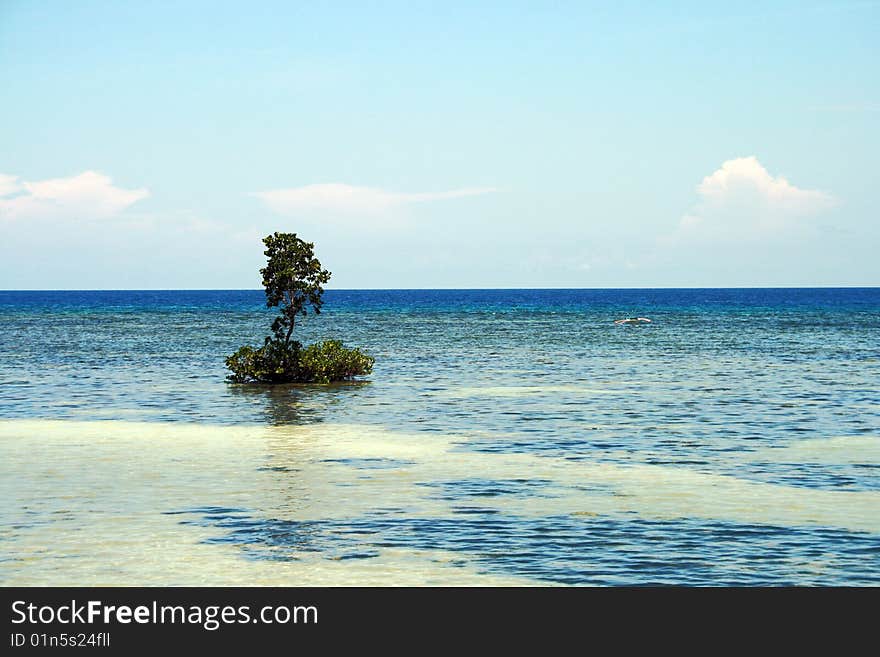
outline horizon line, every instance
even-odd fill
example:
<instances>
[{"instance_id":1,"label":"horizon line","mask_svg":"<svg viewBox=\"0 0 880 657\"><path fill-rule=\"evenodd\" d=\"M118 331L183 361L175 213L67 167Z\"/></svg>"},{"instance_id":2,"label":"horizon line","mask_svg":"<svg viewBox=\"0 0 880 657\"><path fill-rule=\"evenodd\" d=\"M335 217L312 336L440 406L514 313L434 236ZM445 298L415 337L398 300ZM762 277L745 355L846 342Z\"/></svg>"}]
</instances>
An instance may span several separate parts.
<instances>
[{"instance_id":1,"label":"horizon line","mask_svg":"<svg viewBox=\"0 0 880 657\"><path fill-rule=\"evenodd\" d=\"M727 286L666 286L646 287L642 286L604 287L426 287L422 288L416 287L396 288L388 287L366 288L325 288L325 291L353 292L360 291L370 292L385 291L521 291L525 290L544 291L555 290L564 291L587 290L591 291L602 290L748 290L807 289L867 289L880 288L880 284L837 284L833 285L749 285ZM237 287L233 288L16 288L0 288L0 293L7 292L176 292L211 292L252 291L261 292L264 288Z\"/></svg>"}]
</instances>

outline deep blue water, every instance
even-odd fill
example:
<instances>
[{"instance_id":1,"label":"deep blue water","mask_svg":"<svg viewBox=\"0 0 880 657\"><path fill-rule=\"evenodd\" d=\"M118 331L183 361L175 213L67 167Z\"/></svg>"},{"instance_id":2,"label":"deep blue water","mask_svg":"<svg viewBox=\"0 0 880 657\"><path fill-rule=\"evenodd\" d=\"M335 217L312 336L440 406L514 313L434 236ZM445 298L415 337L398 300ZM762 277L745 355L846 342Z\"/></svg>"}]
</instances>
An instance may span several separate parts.
<instances>
[{"instance_id":1,"label":"deep blue water","mask_svg":"<svg viewBox=\"0 0 880 657\"><path fill-rule=\"evenodd\" d=\"M494 289L438 290L328 290L324 296L328 309L370 311L416 309L481 311L489 308L503 311L521 308L552 311L562 309L574 311L596 308L618 309L622 307L695 309L722 308L794 308L877 312L880 287L864 288L718 288L696 289ZM242 310L264 305L263 290L165 290L103 291L18 291L0 290L0 306L22 309L140 309L211 308L225 310Z\"/></svg>"},{"instance_id":2,"label":"deep blue water","mask_svg":"<svg viewBox=\"0 0 880 657\"><path fill-rule=\"evenodd\" d=\"M658 465L806 490L880 492L880 466L857 451L785 461L773 455L811 440L880 437L880 288L784 289L544 290L328 290L323 314L308 318L298 330L301 341L338 337L373 354L377 363L368 383L307 387L232 386L224 382L223 358L243 343L260 344L272 317L261 291L138 291L0 292L0 419L138 420L213 425L342 423L466 437L458 449L497 455L527 454L569 462ZM692 568L658 556L655 569L641 529L651 518L527 519L502 513L456 519L414 519L403 513L392 518L351 517L350 527L374 532L351 549L366 559L384 544L461 550L476 567L561 583L880 583L880 535L833 528L766 524L766 541L737 543L736 523L691 519L657 521L656 530L676 537L675 550L695 550L703 555ZM238 511L248 522L218 535L217 541L242 542L242 558L259 558L261 535L271 548L296 546L304 524L288 526L253 509ZM485 487L485 477L418 483L420 493L455 504L476 497L529 498L544 495L544 484ZM310 525L318 549L338 552L345 523L336 520ZM823 577L800 575L796 565L812 549L831 558ZM498 556L472 556L485 535L496 536ZM650 317L651 325L617 327L612 320L629 316ZM346 466L371 471L384 465L354 460ZM715 571L709 566L718 554L729 560ZM566 565L554 566L553 550L564 553ZM531 557L511 558L518 548Z\"/></svg>"}]
</instances>

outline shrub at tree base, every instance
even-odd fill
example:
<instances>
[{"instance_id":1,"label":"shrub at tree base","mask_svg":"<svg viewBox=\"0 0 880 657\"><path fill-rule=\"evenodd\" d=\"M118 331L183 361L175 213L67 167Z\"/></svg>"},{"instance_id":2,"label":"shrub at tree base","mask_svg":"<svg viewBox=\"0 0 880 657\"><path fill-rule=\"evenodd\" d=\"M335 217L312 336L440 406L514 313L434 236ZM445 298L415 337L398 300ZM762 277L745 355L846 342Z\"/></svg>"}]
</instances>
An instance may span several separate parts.
<instances>
[{"instance_id":1,"label":"shrub at tree base","mask_svg":"<svg viewBox=\"0 0 880 657\"><path fill-rule=\"evenodd\" d=\"M316 343L304 348L297 340L286 344L282 341L267 339L266 344L260 348L245 346L226 359L226 366L232 372L227 379L235 383L327 383L348 380L354 377L371 373L375 359L363 353L358 349L345 348L340 340L330 340Z\"/></svg>"},{"instance_id":2,"label":"shrub at tree base","mask_svg":"<svg viewBox=\"0 0 880 657\"><path fill-rule=\"evenodd\" d=\"M350 349L344 347L341 341L329 340L313 344L300 352L299 365L300 376L309 381L320 383L325 383L350 379L355 376L370 374L374 363L374 358L363 353L358 348Z\"/></svg>"}]
</instances>

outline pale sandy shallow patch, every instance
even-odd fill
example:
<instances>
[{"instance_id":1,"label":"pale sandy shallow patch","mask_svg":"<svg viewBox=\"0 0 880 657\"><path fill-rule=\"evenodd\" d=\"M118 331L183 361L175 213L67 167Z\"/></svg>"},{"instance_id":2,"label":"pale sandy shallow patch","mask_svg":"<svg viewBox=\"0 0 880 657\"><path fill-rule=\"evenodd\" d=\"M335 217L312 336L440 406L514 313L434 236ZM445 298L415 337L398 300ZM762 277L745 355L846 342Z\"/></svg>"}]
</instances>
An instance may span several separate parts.
<instances>
[{"instance_id":1,"label":"pale sandy shallow patch","mask_svg":"<svg viewBox=\"0 0 880 657\"><path fill-rule=\"evenodd\" d=\"M0 563L0 582L5 585L347 585L472 585L529 584L521 578L487 575L456 562L457 556L437 551L383 549L376 558L355 561L336 561L305 553L296 561L245 560L238 546L202 543L223 531L180 522L187 516L170 512L220 505L249 510L259 509L273 517L317 518L358 512L376 505L345 485L352 480L345 469L323 461L324 452L307 431L296 444L289 444L283 433L262 427L229 427L162 423L46 421L0 422L0 531L3 559ZM277 454L304 467L300 472L259 471Z\"/></svg>"},{"instance_id":2,"label":"pale sandy shallow patch","mask_svg":"<svg viewBox=\"0 0 880 657\"><path fill-rule=\"evenodd\" d=\"M634 512L644 517L669 519L690 517L747 522L777 523L787 525L816 524L853 530L880 531L880 491L832 491L757 482L724 475L696 472L685 467L660 465L599 463L525 454L486 454L455 449L465 438L419 434L415 436L390 432L360 430L360 436L352 442L345 438L323 442L323 449L339 458L346 454L364 458L411 458L420 452L418 463L396 472L383 472L386 477L401 477L410 481L454 480L472 477L495 479L547 479L558 487L551 498L495 498L483 504L515 513L545 515L578 511L606 514Z\"/></svg>"},{"instance_id":3,"label":"pale sandy shallow patch","mask_svg":"<svg viewBox=\"0 0 880 657\"><path fill-rule=\"evenodd\" d=\"M436 486L474 479L544 481L547 494L469 499L466 503L525 517L564 515L587 518L628 514L651 519L690 518L787 525L819 525L859 531L880 532L880 493L873 491L829 491L764 483L670 466L589 462L525 454L482 453L461 449L468 436L397 432L379 427L333 424L278 427L111 421L34 421L0 421L0 535L3 539L0 581L5 584L304 584L523 584L530 580L483 573L462 555L420 550L382 549L375 558L337 561L312 553L299 554L297 562L246 559L237 545L203 543L224 533L222 528L185 523L212 508L234 509L255 518L299 521L355 518L384 509L412 518L453 517L456 500L438 496ZM851 441L843 448L823 446L826 454L860 449ZM816 446L795 444L793 448L817 450Z\"/></svg>"},{"instance_id":4,"label":"pale sandy shallow patch","mask_svg":"<svg viewBox=\"0 0 880 657\"><path fill-rule=\"evenodd\" d=\"M484 397L515 398L536 396L546 394L560 393L590 396L610 394L620 394L627 391L619 389L572 385L547 385L543 386L510 386L460 387L431 393L436 396L453 398Z\"/></svg>"},{"instance_id":5,"label":"pale sandy shallow patch","mask_svg":"<svg viewBox=\"0 0 880 657\"><path fill-rule=\"evenodd\" d=\"M863 435L859 436L844 436L803 440L782 448L765 448L755 453L756 457L783 462L841 464L857 464L880 465L880 436Z\"/></svg>"}]
</instances>

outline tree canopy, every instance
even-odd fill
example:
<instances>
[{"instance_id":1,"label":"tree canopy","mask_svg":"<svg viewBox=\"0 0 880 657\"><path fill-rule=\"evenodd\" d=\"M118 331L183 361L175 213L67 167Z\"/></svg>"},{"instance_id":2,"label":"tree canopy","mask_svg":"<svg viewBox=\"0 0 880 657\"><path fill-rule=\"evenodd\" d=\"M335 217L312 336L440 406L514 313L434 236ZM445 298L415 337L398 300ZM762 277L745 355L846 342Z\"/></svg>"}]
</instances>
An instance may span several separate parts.
<instances>
[{"instance_id":1,"label":"tree canopy","mask_svg":"<svg viewBox=\"0 0 880 657\"><path fill-rule=\"evenodd\" d=\"M314 256L314 244L301 239L294 233L282 233L276 232L262 239L267 249L263 253L268 258L267 266L260 270L267 300L267 307L282 307L279 315L272 324L272 330L276 339L283 340L285 345L289 345L297 314L306 315L310 306L315 314L319 314L323 303L324 284L328 282L332 273L322 267L320 261Z\"/></svg>"}]
</instances>

